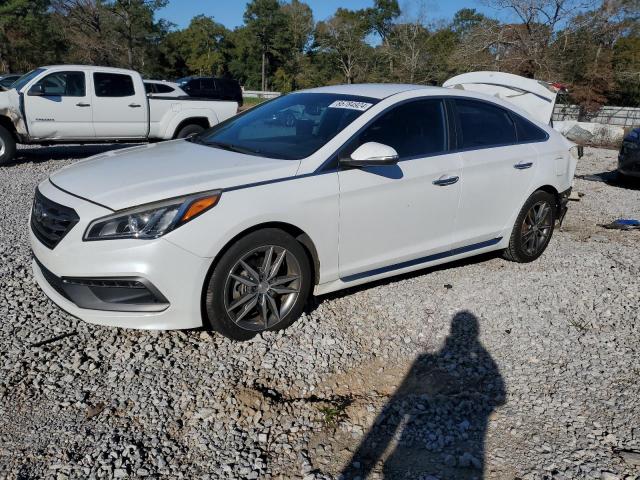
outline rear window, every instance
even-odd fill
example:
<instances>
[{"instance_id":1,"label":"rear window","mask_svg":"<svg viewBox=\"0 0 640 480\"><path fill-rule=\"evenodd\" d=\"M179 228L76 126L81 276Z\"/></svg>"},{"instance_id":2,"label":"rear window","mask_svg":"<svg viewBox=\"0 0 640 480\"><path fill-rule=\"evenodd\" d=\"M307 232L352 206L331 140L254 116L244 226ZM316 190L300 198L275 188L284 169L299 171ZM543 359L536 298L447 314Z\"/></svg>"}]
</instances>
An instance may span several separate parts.
<instances>
[{"instance_id":1,"label":"rear window","mask_svg":"<svg viewBox=\"0 0 640 480\"><path fill-rule=\"evenodd\" d=\"M124 74L103 73L97 72L93 74L95 93L97 97L126 97L135 95L135 91L132 76Z\"/></svg>"},{"instance_id":2,"label":"rear window","mask_svg":"<svg viewBox=\"0 0 640 480\"><path fill-rule=\"evenodd\" d=\"M157 94L158 93L169 93L174 91L175 89L168 85L162 84L156 84L155 86Z\"/></svg>"},{"instance_id":3,"label":"rear window","mask_svg":"<svg viewBox=\"0 0 640 480\"><path fill-rule=\"evenodd\" d=\"M517 142L516 130L508 110L481 101L456 99L455 103L462 136L462 145L458 146L463 149L484 148L513 144Z\"/></svg>"}]
</instances>

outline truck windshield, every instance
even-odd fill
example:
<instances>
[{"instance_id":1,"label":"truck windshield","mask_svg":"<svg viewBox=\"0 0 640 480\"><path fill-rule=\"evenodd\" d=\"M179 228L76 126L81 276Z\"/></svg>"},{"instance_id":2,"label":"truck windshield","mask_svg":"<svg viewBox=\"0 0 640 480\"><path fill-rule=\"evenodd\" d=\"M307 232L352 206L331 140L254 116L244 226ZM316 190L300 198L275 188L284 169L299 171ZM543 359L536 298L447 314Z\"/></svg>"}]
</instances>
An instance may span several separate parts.
<instances>
[{"instance_id":1,"label":"truck windshield","mask_svg":"<svg viewBox=\"0 0 640 480\"><path fill-rule=\"evenodd\" d=\"M19 91L34 78L47 69L41 68L37 68L25 74L16 80L9 88L14 88Z\"/></svg>"},{"instance_id":2,"label":"truck windshield","mask_svg":"<svg viewBox=\"0 0 640 480\"><path fill-rule=\"evenodd\" d=\"M192 142L252 155L289 160L298 160L309 156L325 144L379 100L367 97L324 93L295 93L280 97L253 108L191 138Z\"/></svg>"}]
</instances>

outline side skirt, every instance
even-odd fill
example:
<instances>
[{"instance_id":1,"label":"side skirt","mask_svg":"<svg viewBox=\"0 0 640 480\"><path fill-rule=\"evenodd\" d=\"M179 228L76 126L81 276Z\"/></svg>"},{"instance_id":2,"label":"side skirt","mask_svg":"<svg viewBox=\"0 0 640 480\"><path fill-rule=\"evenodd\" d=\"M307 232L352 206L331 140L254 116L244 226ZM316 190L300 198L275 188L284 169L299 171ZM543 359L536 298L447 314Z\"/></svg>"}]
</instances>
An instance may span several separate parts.
<instances>
[{"instance_id":1,"label":"side skirt","mask_svg":"<svg viewBox=\"0 0 640 480\"><path fill-rule=\"evenodd\" d=\"M393 276L399 274L406 273L428 267L450 262L459 258L464 258L502 248L498 245L502 242L503 237L498 237L490 240L466 246L456 248L448 251L419 258L343 277L337 280L318 285L314 289L314 295L321 295L346 288Z\"/></svg>"}]
</instances>

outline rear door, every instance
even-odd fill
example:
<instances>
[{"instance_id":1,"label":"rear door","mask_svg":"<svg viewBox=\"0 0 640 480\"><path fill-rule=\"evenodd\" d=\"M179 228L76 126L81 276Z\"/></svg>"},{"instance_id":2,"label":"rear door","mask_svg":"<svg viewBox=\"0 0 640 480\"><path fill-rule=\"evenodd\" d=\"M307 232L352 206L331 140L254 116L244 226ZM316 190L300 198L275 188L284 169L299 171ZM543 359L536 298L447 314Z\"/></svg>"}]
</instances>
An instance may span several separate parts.
<instances>
[{"instance_id":1,"label":"rear door","mask_svg":"<svg viewBox=\"0 0 640 480\"><path fill-rule=\"evenodd\" d=\"M48 74L31 86L25 97L25 112L31 136L40 139L55 139L59 138L74 139L90 139L95 137L92 121L92 99L87 87L87 74L83 71L68 70L70 71L59 71Z\"/></svg>"},{"instance_id":2,"label":"rear door","mask_svg":"<svg viewBox=\"0 0 640 480\"><path fill-rule=\"evenodd\" d=\"M508 110L488 101L456 98L450 101L456 113L457 144L462 158L461 195L460 204L453 235L454 248L495 240L508 225L516 211L520 209L531 184L537 167L537 152L531 143L518 143L516 124L512 115Z\"/></svg>"},{"instance_id":3,"label":"rear door","mask_svg":"<svg viewBox=\"0 0 640 480\"><path fill-rule=\"evenodd\" d=\"M94 85L93 96L93 119L95 132L97 138L111 139L146 138L148 130L148 111L146 94L143 83L137 82L132 75L124 73L116 73L96 71L92 73Z\"/></svg>"}]
</instances>

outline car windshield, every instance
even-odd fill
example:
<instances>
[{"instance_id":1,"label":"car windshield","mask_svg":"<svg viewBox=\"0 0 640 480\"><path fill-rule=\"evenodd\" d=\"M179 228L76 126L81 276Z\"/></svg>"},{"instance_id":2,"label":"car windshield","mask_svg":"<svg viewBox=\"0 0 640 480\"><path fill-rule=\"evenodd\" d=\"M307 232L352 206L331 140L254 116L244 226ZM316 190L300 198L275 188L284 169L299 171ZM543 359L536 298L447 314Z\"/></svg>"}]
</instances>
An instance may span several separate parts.
<instances>
[{"instance_id":1,"label":"car windshield","mask_svg":"<svg viewBox=\"0 0 640 480\"><path fill-rule=\"evenodd\" d=\"M287 160L298 160L313 154L379 100L367 97L324 93L295 93L280 97L253 108L214 127L190 139L193 142L247 154Z\"/></svg>"},{"instance_id":2,"label":"car windshield","mask_svg":"<svg viewBox=\"0 0 640 480\"><path fill-rule=\"evenodd\" d=\"M13 83L9 88L14 88L19 91L34 78L47 69L38 68L29 72L22 76Z\"/></svg>"}]
</instances>

